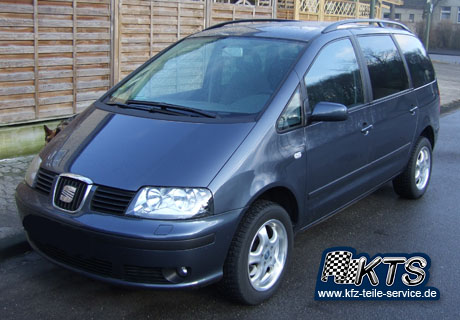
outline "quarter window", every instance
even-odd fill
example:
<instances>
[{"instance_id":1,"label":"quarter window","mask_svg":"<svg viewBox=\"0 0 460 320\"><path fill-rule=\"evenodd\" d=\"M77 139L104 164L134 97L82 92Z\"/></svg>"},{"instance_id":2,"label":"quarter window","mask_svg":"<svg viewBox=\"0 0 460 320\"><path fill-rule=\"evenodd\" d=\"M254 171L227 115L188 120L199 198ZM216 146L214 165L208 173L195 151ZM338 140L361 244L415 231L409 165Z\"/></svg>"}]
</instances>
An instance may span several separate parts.
<instances>
[{"instance_id":1,"label":"quarter window","mask_svg":"<svg viewBox=\"0 0 460 320\"><path fill-rule=\"evenodd\" d=\"M362 80L354 49L349 39L343 39L329 44L322 49L316 58L304 79L306 85L309 104L311 109L319 102L332 102L344 104L345 106L350 107L363 103L363 91Z\"/></svg>"},{"instance_id":2,"label":"quarter window","mask_svg":"<svg viewBox=\"0 0 460 320\"><path fill-rule=\"evenodd\" d=\"M403 53L409 68L413 83L413 86L416 88L428 83L434 81L435 76L433 67L430 60L427 55L425 49L419 40L412 36L404 35L396 35L395 37Z\"/></svg>"},{"instance_id":3,"label":"quarter window","mask_svg":"<svg viewBox=\"0 0 460 320\"><path fill-rule=\"evenodd\" d=\"M303 120L301 102L301 96L299 87L298 87L291 98L290 101L284 110L279 119L277 125L277 129L280 131L284 131L298 126L302 124Z\"/></svg>"},{"instance_id":4,"label":"quarter window","mask_svg":"<svg viewBox=\"0 0 460 320\"><path fill-rule=\"evenodd\" d=\"M378 99L404 90L408 88L408 78L400 55L391 37L386 35L384 36L371 36L359 37L358 39L367 64L371 81L373 96L374 99Z\"/></svg>"}]
</instances>

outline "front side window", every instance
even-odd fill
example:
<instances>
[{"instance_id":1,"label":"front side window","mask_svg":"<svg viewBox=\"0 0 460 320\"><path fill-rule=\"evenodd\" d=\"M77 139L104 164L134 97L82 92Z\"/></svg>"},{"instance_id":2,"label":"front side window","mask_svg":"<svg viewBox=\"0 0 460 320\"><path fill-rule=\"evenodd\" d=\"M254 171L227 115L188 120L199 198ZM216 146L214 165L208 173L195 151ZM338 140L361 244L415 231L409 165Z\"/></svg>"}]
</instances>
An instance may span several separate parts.
<instances>
[{"instance_id":1,"label":"front side window","mask_svg":"<svg viewBox=\"0 0 460 320\"><path fill-rule=\"evenodd\" d=\"M221 117L250 115L259 113L275 92L287 73L295 62L306 44L301 42L272 39L237 37L192 37L179 43L149 64L142 70L115 91L108 102L113 103L127 103L131 101L169 104L177 106L183 106L209 112L218 113Z\"/></svg>"},{"instance_id":2,"label":"front side window","mask_svg":"<svg viewBox=\"0 0 460 320\"><path fill-rule=\"evenodd\" d=\"M434 69L430 60L426 53L426 50L418 39L412 36L406 35L394 35L403 53L409 68L413 83L413 86L416 88L431 82L434 81L435 77Z\"/></svg>"},{"instance_id":3,"label":"front side window","mask_svg":"<svg viewBox=\"0 0 460 320\"><path fill-rule=\"evenodd\" d=\"M303 121L300 88L298 87L292 96L288 104L282 113L277 123L277 129L280 131L284 131L301 125Z\"/></svg>"},{"instance_id":4,"label":"front side window","mask_svg":"<svg viewBox=\"0 0 460 320\"><path fill-rule=\"evenodd\" d=\"M314 61L310 69L304 78L305 83L307 90L309 105L312 110L318 102L332 102L344 104L345 106L350 107L360 104L364 101L362 80L354 49L349 39L344 39L327 44L320 52Z\"/></svg>"},{"instance_id":5,"label":"front side window","mask_svg":"<svg viewBox=\"0 0 460 320\"><path fill-rule=\"evenodd\" d=\"M371 81L373 96L374 99L378 99L404 90L409 87L407 74L406 73L402 59L391 37L386 35L380 35L378 36L363 36L358 38L359 43L365 58L367 65Z\"/></svg>"},{"instance_id":6,"label":"front side window","mask_svg":"<svg viewBox=\"0 0 460 320\"><path fill-rule=\"evenodd\" d=\"M451 7L449 7L443 6L442 8L441 6L440 20L450 20L451 14Z\"/></svg>"}]
</instances>

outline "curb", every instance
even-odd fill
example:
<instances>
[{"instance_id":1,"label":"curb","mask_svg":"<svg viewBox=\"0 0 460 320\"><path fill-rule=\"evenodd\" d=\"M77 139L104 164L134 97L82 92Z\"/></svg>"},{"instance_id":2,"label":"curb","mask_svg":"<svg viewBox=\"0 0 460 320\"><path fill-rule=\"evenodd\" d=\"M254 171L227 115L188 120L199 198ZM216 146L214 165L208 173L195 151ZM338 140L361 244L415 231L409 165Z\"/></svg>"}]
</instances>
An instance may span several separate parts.
<instances>
[{"instance_id":1,"label":"curb","mask_svg":"<svg viewBox=\"0 0 460 320\"><path fill-rule=\"evenodd\" d=\"M458 109L460 109L460 100L456 100L444 105L441 106L441 112L440 110L441 115L447 114L452 112Z\"/></svg>"},{"instance_id":2,"label":"curb","mask_svg":"<svg viewBox=\"0 0 460 320\"><path fill-rule=\"evenodd\" d=\"M27 241L24 231L20 233L0 240L0 261L16 256L31 250L31 248Z\"/></svg>"},{"instance_id":3,"label":"curb","mask_svg":"<svg viewBox=\"0 0 460 320\"><path fill-rule=\"evenodd\" d=\"M21 233L2 239L0 239L0 261L22 254L28 251L32 250L28 242L27 241L25 233L21 231ZM460 109L460 100L457 100L445 105L441 106L441 115L445 115L454 111Z\"/></svg>"}]
</instances>

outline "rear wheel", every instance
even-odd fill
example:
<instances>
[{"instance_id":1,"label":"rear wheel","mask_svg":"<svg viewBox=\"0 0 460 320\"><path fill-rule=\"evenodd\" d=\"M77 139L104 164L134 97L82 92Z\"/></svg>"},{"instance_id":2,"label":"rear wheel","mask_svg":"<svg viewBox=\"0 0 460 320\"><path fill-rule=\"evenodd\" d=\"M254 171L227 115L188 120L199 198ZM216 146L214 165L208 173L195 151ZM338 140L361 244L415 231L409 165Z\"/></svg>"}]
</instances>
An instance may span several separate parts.
<instances>
[{"instance_id":1,"label":"rear wheel","mask_svg":"<svg viewBox=\"0 0 460 320\"><path fill-rule=\"evenodd\" d=\"M293 235L290 217L282 207L272 202L263 200L255 203L249 210L243 219L233 240L224 266L224 278L222 282L222 287L224 294L240 302L252 305L258 304L271 297L279 287L287 266L292 248Z\"/></svg>"},{"instance_id":2,"label":"rear wheel","mask_svg":"<svg viewBox=\"0 0 460 320\"><path fill-rule=\"evenodd\" d=\"M393 181L393 186L396 193L401 196L410 199L416 199L421 197L425 192L428 186L431 177L432 159L432 149L431 144L428 139L424 137L420 137L411 155L407 168L397 177Z\"/></svg>"}]
</instances>

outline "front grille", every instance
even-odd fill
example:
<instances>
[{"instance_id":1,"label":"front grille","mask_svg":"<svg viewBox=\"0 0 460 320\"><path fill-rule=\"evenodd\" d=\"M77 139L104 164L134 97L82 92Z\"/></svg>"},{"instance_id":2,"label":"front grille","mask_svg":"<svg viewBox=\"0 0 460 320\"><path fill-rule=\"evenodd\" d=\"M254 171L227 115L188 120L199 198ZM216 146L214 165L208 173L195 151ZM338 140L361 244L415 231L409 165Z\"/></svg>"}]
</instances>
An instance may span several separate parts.
<instances>
[{"instance_id":1,"label":"front grille","mask_svg":"<svg viewBox=\"0 0 460 320\"><path fill-rule=\"evenodd\" d=\"M92 258L87 258L75 255L68 254L67 252L56 247L40 243L41 242L35 242L35 244L38 248L38 249L51 258L57 261L65 264L75 268L99 275L106 276L112 276L112 263L100 259Z\"/></svg>"},{"instance_id":2,"label":"front grille","mask_svg":"<svg viewBox=\"0 0 460 320\"><path fill-rule=\"evenodd\" d=\"M170 283L164 276L161 268L147 267L136 266L128 265L124 265L124 279L129 282L146 283L165 284Z\"/></svg>"},{"instance_id":3,"label":"front grille","mask_svg":"<svg viewBox=\"0 0 460 320\"><path fill-rule=\"evenodd\" d=\"M91 204L91 209L95 211L117 215L124 215L126 210L128 207L130 202L134 196L135 192L123 190L102 186L98 186L93 196Z\"/></svg>"},{"instance_id":4,"label":"front grille","mask_svg":"<svg viewBox=\"0 0 460 320\"><path fill-rule=\"evenodd\" d=\"M54 180L57 175L57 174L42 168L40 168L37 173L35 187L37 190L45 194L50 194Z\"/></svg>"},{"instance_id":5,"label":"front grille","mask_svg":"<svg viewBox=\"0 0 460 320\"><path fill-rule=\"evenodd\" d=\"M55 192L54 203L59 208L72 212L77 210L80 206L87 190L88 184L82 181L68 177L60 176L58 180Z\"/></svg>"}]
</instances>

